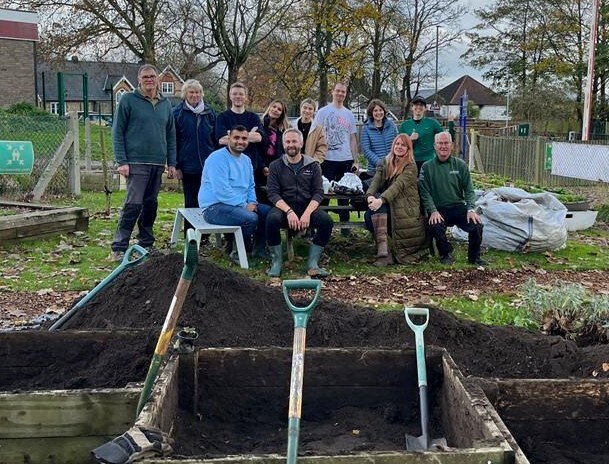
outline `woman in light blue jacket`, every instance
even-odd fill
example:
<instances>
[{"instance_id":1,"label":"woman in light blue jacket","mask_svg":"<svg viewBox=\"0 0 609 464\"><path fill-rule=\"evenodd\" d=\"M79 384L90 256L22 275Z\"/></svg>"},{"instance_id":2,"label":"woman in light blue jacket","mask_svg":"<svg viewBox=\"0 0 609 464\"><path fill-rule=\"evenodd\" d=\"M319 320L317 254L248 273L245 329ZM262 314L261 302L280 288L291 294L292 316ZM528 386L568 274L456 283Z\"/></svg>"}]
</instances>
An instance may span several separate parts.
<instances>
[{"instance_id":1,"label":"woman in light blue jacket","mask_svg":"<svg viewBox=\"0 0 609 464\"><path fill-rule=\"evenodd\" d=\"M362 152L367 160L367 170L366 175L362 174L362 178L370 178L374 176L378 164L387 156L391 149L393 141L397 135L397 128L394 122L387 118L387 107L380 99L372 99L367 108L367 119L363 125L360 144Z\"/></svg>"}]
</instances>

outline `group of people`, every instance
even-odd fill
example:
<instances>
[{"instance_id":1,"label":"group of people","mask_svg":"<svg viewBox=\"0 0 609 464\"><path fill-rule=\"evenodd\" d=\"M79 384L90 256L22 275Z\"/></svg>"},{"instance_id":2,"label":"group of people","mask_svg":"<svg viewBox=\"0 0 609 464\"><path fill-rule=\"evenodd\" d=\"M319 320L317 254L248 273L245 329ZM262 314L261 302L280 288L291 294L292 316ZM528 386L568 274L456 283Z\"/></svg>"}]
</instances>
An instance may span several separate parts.
<instances>
[{"instance_id":1,"label":"group of people","mask_svg":"<svg viewBox=\"0 0 609 464\"><path fill-rule=\"evenodd\" d=\"M203 88L197 80L187 80L182 87L183 102L174 107L158 90L158 72L153 65L143 65L138 72L138 87L130 94L124 95L117 109L112 132L117 171L127 179L127 193L112 245L112 259L122 260L136 223L138 245L148 248L154 244L153 228L162 173L167 165L167 177L182 180L185 207L201 207L206 222L241 226L248 252L254 257L270 256L272 261L268 274L275 277L281 274L283 259L280 230L285 227L295 232L310 230L312 235L306 270L310 276L325 276L328 272L319 265L319 259L331 236L334 221L321 206L324 202L323 176L330 181L338 181L348 172L359 173L356 119L344 103L347 93L347 85L339 81L332 89L332 101L316 113L316 103L308 98L300 104L300 115L293 128L289 123L286 104L279 100L272 100L262 118L246 109L247 89L240 81L232 84L229 90L230 108L216 115L204 101ZM362 129L360 147L367 161L367 169L360 174L367 188L365 222L375 239L377 250L376 264L409 263L428 252L430 237L434 238L443 264L453 263L452 247L446 236L446 228L454 224L469 232L469 262L483 265L480 255L482 224L474 209L474 194L467 164L452 155L454 124L450 117L448 133L435 119L425 117L426 103L420 96L412 100L413 117L396 127L382 101L373 98L367 109L368 118ZM349 221L348 210L339 210L340 221Z\"/></svg>"}]
</instances>

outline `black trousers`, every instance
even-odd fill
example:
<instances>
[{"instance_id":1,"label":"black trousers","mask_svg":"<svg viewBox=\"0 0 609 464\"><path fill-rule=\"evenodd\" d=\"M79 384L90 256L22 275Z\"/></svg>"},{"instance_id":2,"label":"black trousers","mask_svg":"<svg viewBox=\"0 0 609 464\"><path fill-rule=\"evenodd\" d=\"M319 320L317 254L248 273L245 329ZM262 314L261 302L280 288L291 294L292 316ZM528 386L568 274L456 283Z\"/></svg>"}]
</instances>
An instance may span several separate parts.
<instances>
[{"instance_id":1,"label":"black trousers","mask_svg":"<svg viewBox=\"0 0 609 464\"><path fill-rule=\"evenodd\" d=\"M313 244L323 247L329 242L333 226L333 222L329 215L324 211L320 209L316 209L310 216L310 228L315 229L315 235L313 240ZM273 207L266 217L266 237L268 246L275 246L281 244L280 229L288 226L286 214L277 207ZM299 218L307 207L291 206Z\"/></svg>"},{"instance_id":2,"label":"black trousers","mask_svg":"<svg viewBox=\"0 0 609 464\"><path fill-rule=\"evenodd\" d=\"M438 212L443 216L444 222L437 224L428 224L429 229L434 240L440 256L445 256L453 251L453 245L447 240L446 233L447 228L455 225L468 233L468 259L470 263L475 262L480 256L480 250L482 239L483 229L483 225L467 221L467 208L464 204L462 207L444 208L438 208Z\"/></svg>"}]
</instances>

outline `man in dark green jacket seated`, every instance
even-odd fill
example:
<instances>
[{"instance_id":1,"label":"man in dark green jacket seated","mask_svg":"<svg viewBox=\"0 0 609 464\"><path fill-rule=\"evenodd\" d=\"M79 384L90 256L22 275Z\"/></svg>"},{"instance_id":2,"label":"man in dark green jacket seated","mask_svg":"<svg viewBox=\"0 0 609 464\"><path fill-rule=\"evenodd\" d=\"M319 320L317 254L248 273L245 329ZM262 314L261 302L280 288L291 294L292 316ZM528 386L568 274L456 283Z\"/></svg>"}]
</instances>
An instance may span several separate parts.
<instances>
[{"instance_id":1,"label":"man in dark green jacket seated","mask_svg":"<svg viewBox=\"0 0 609 464\"><path fill-rule=\"evenodd\" d=\"M419 178L419 187L421 199L428 216L429 229L435 241L442 263L448 265L453 263L452 246L446 236L446 228L455 225L469 233L468 260L471 264L482 266L487 264L480 256L480 248L482 240L483 228L480 216L475 212L475 195L468 166L463 160L452 156L453 143L451 135L447 132L436 133L434 146L437 157L425 162L422 166Z\"/></svg>"}]
</instances>

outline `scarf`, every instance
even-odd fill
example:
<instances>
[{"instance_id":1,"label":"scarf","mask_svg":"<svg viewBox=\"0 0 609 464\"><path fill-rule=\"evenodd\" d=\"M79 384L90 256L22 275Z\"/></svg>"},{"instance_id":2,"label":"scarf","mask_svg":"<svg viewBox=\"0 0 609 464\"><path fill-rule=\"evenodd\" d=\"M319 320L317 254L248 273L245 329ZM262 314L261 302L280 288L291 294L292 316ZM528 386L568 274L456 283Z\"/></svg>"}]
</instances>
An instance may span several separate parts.
<instances>
[{"instance_id":1,"label":"scarf","mask_svg":"<svg viewBox=\"0 0 609 464\"><path fill-rule=\"evenodd\" d=\"M191 106L185 99L185 104L188 109L189 109L194 113L198 115L199 114L203 112L205 108L204 103L202 100L198 103L196 107Z\"/></svg>"}]
</instances>

